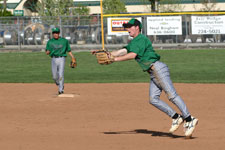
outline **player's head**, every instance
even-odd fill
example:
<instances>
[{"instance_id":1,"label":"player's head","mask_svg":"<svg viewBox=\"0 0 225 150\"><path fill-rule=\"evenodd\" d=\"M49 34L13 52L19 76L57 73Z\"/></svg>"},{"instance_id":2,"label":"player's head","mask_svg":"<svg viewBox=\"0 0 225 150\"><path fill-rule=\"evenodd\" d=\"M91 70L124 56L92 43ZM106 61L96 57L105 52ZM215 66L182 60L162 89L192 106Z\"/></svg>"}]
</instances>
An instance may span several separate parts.
<instances>
[{"instance_id":1,"label":"player's head","mask_svg":"<svg viewBox=\"0 0 225 150\"><path fill-rule=\"evenodd\" d=\"M53 38L58 39L59 38L60 30L59 28L55 27L56 28L52 28L52 30Z\"/></svg>"},{"instance_id":2,"label":"player's head","mask_svg":"<svg viewBox=\"0 0 225 150\"><path fill-rule=\"evenodd\" d=\"M124 23L123 26L125 28L131 28L133 26L137 27L138 25L139 29L140 33L141 32L142 26L141 22L139 20L132 18L128 23Z\"/></svg>"},{"instance_id":3,"label":"player's head","mask_svg":"<svg viewBox=\"0 0 225 150\"><path fill-rule=\"evenodd\" d=\"M138 36L141 31L142 27L142 24L136 19L132 19L127 23L123 24L123 26L128 32L130 36L136 38L134 37Z\"/></svg>"},{"instance_id":4,"label":"player's head","mask_svg":"<svg viewBox=\"0 0 225 150\"><path fill-rule=\"evenodd\" d=\"M56 27L52 28L52 33L60 33L60 29Z\"/></svg>"}]
</instances>

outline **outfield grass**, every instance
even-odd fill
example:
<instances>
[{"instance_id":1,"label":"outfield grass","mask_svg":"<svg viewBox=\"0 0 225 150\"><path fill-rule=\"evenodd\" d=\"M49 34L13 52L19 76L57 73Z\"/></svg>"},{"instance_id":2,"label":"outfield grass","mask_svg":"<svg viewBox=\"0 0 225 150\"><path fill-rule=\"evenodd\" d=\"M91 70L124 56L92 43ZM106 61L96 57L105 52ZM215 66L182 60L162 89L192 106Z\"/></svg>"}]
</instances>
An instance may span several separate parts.
<instances>
[{"instance_id":1,"label":"outfield grass","mask_svg":"<svg viewBox=\"0 0 225 150\"><path fill-rule=\"evenodd\" d=\"M169 66L171 75L173 82L192 83L225 83L225 50L218 50L156 50L161 56L161 61L164 62ZM75 52L75 56L78 62L78 67L74 69L69 68L70 57L67 58L65 73L65 83L98 83L129 82L149 82L149 77L148 73L142 71L138 64L133 60L123 62L119 62L108 65L101 65L97 64L95 57L88 52ZM30 53L20 52L16 53L14 52L12 53L0 53L0 83L52 83L51 70L51 62L49 56L46 56L44 52L34 52Z\"/></svg>"}]
</instances>

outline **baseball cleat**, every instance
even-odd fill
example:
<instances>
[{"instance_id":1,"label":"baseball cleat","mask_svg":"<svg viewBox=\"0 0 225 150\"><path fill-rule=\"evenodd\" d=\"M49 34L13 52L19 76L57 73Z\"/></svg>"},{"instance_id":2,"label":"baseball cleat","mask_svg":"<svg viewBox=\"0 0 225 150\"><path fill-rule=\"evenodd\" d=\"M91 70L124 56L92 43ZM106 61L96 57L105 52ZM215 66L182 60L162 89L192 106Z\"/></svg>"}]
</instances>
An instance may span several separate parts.
<instances>
[{"instance_id":1,"label":"baseball cleat","mask_svg":"<svg viewBox=\"0 0 225 150\"><path fill-rule=\"evenodd\" d=\"M169 133L172 133L176 131L183 122L184 121L181 115L179 115L177 119L172 119L172 123L171 127L169 131Z\"/></svg>"},{"instance_id":2,"label":"baseball cleat","mask_svg":"<svg viewBox=\"0 0 225 150\"><path fill-rule=\"evenodd\" d=\"M59 91L58 93L59 95L64 93L64 91Z\"/></svg>"},{"instance_id":3,"label":"baseball cleat","mask_svg":"<svg viewBox=\"0 0 225 150\"><path fill-rule=\"evenodd\" d=\"M184 125L185 130L185 134L186 138L191 138L192 134L193 133L195 128L198 123L198 119L193 117L192 116L192 120L190 122L186 122Z\"/></svg>"}]
</instances>

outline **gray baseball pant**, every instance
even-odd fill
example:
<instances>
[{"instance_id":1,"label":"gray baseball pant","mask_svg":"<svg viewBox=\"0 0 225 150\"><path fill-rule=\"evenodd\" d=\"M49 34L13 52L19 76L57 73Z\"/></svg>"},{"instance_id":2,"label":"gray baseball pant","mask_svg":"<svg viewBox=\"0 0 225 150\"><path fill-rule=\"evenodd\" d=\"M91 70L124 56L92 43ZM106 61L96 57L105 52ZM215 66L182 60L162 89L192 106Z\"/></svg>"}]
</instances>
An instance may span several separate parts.
<instances>
[{"instance_id":1,"label":"gray baseball pant","mask_svg":"<svg viewBox=\"0 0 225 150\"><path fill-rule=\"evenodd\" d=\"M51 63L52 73L53 79L58 87L58 91L64 91L64 73L65 61L65 57L56 57L58 58L53 57Z\"/></svg>"},{"instance_id":2,"label":"gray baseball pant","mask_svg":"<svg viewBox=\"0 0 225 150\"><path fill-rule=\"evenodd\" d=\"M174 116L176 112L166 103L160 99L160 96L162 92L162 90L165 92L169 100L176 105L181 112L183 117L183 118L187 118L190 114L188 110L186 105L182 99L177 93L170 78L170 74L167 65L159 61L153 63L154 69L149 71L151 79L150 82L149 94L150 98L150 104L151 104L168 115L168 116L172 117Z\"/></svg>"}]
</instances>

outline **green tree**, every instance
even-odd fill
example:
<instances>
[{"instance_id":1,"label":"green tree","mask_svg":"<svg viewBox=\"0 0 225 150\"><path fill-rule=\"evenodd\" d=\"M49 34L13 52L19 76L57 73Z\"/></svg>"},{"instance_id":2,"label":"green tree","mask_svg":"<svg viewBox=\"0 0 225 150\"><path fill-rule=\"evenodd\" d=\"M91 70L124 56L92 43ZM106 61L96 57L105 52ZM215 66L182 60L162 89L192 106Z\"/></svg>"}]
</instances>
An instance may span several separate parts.
<instances>
[{"instance_id":1,"label":"green tree","mask_svg":"<svg viewBox=\"0 0 225 150\"><path fill-rule=\"evenodd\" d=\"M70 11L69 9L72 5L73 7L73 0L40 0L37 4L37 11L40 17L41 16L68 16L70 15Z\"/></svg>"},{"instance_id":2,"label":"green tree","mask_svg":"<svg viewBox=\"0 0 225 150\"><path fill-rule=\"evenodd\" d=\"M85 15L89 15L90 10L87 6L79 5L74 8L74 13L73 14Z\"/></svg>"},{"instance_id":3,"label":"green tree","mask_svg":"<svg viewBox=\"0 0 225 150\"><path fill-rule=\"evenodd\" d=\"M66 16L77 15L77 14L81 15L85 15L89 14L90 9L85 6L79 5L74 7L74 5L73 0L39 0L41 1L37 2L37 7L36 9L40 17L41 16Z\"/></svg>"},{"instance_id":4,"label":"green tree","mask_svg":"<svg viewBox=\"0 0 225 150\"><path fill-rule=\"evenodd\" d=\"M103 0L103 13L106 14L118 14L127 12L127 10L124 3L119 0Z\"/></svg>"},{"instance_id":5,"label":"green tree","mask_svg":"<svg viewBox=\"0 0 225 150\"><path fill-rule=\"evenodd\" d=\"M77 21L76 21L78 25L85 25L89 24L89 14L90 10L87 6L81 5L77 5L79 6L75 6L74 8L71 8L71 14L75 15L76 14L78 18L77 17Z\"/></svg>"},{"instance_id":6,"label":"green tree","mask_svg":"<svg viewBox=\"0 0 225 150\"><path fill-rule=\"evenodd\" d=\"M36 8L37 10L37 4L39 0L27 0L24 4L24 8L30 10L32 12L37 12Z\"/></svg>"},{"instance_id":7,"label":"green tree","mask_svg":"<svg viewBox=\"0 0 225 150\"><path fill-rule=\"evenodd\" d=\"M38 13L39 16L43 16L42 20L49 24L53 24L56 25L58 24L60 19L61 19L61 24L65 24L69 22L74 21L74 17L70 17L70 16L79 15L88 15L89 13L89 8L85 7L87 6L82 6L80 5L76 7L74 5L73 0L40 0L37 4L36 9ZM79 17L79 19L82 19L82 17ZM55 18L56 16L56 20Z\"/></svg>"},{"instance_id":8,"label":"green tree","mask_svg":"<svg viewBox=\"0 0 225 150\"><path fill-rule=\"evenodd\" d=\"M142 0L142 3L143 1L146 5L149 4L150 4L151 8L150 11L153 12L157 12L158 10L158 4L160 0Z\"/></svg>"},{"instance_id":9,"label":"green tree","mask_svg":"<svg viewBox=\"0 0 225 150\"><path fill-rule=\"evenodd\" d=\"M181 0L141 0L147 5L151 4L150 5L151 7L150 11L153 12L175 12L180 11L184 9L184 6L181 5Z\"/></svg>"},{"instance_id":10,"label":"green tree","mask_svg":"<svg viewBox=\"0 0 225 150\"><path fill-rule=\"evenodd\" d=\"M0 5L0 16L13 16L11 12L6 10L6 0L4 0L3 4L1 2ZM0 2L3 1L3 0L0 0Z\"/></svg>"},{"instance_id":11,"label":"green tree","mask_svg":"<svg viewBox=\"0 0 225 150\"><path fill-rule=\"evenodd\" d=\"M5 17L9 16L13 16L11 12L6 10L7 9L0 9L0 16L3 16L1 17L5 16Z\"/></svg>"},{"instance_id":12,"label":"green tree","mask_svg":"<svg viewBox=\"0 0 225 150\"><path fill-rule=\"evenodd\" d=\"M216 7L217 3L217 0L200 0L200 2L202 5L203 6L200 10L201 11L209 12L212 11L217 11L220 9ZM194 9L197 11L199 11L199 7L198 9L198 6L194 5Z\"/></svg>"},{"instance_id":13,"label":"green tree","mask_svg":"<svg viewBox=\"0 0 225 150\"><path fill-rule=\"evenodd\" d=\"M37 2L36 9L39 16L42 16L42 21L48 24L58 25L60 20L63 22L66 20L66 17L62 18L59 17L61 16L70 16L70 7L73 6L73 0L41 0Z\"/></svg>"},{"instance_id":14,"label":"green tree","mask_svg":"<svg viewBox=\"0 0 225 150\"><path fill-rule=\"evenodd\" d=\"M181 6L181 0L160 0L159 6L158 7L160 12L178 12L183 10L184 8L184 6Z\"/></svg>"}]
</instances>

